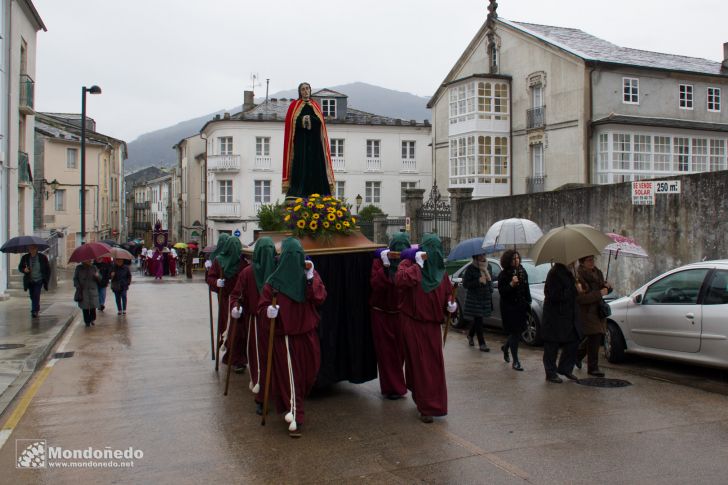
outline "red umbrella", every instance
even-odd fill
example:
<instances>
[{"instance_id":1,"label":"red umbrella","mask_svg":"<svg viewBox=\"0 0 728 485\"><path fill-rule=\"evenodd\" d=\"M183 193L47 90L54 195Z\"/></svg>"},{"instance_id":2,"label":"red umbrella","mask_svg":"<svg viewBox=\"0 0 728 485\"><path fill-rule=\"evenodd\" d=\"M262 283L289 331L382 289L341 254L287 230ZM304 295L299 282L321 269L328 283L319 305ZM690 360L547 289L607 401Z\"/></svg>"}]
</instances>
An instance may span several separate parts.
<instances>
[{"instance_id":1,"label":"red umbrella","mask_svg":"<svg viewBox=\"0 0 728 485\"><path fill-rule=\"evenodd\" d=\"M78 263L89 260L93 260L104 257L112 257L111 248L106 244L98 242L90 242L82 245L75 249L69 258L69 262L76 262Z\"/></svg>"},{"instance_id":2,"label":"red umbrella","mask_svg":"<svg viewBox=\"0 0 728 485\"><path fill-rule=\"evenodd\" d=\"M203 253L211 253L216 250L217 245L211 245L207 246L203 249L200 251Z\"/></svg>"}]
</instances>

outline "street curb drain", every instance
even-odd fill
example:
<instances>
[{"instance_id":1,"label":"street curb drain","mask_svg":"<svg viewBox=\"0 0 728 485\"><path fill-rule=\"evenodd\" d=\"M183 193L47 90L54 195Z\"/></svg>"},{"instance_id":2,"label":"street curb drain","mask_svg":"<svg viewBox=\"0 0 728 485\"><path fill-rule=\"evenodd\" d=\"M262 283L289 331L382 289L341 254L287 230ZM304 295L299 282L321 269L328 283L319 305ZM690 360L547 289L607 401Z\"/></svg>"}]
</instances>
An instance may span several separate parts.
<instances>
[{"instance_id":1,"label":"street curb drain","mask_svg":"<svg viewBox=\"0 0 728 485\"><path fill-rule=\"evenodd\" d=\"M609 388L614 388L631 386L633 384L628 381L620 379L604 378L587 378L583 379L578 379L577 384L594 387Z\"/></svg>"},{"instance_id":2,"label":"street curb drain","mask_svg":"<svg viewBox=\"0 0 728 485\"><path fill-rule=\"evenodd\" d=\"M73 356L75 352L76 351L70 351L68 352L58 352L53 354L53 358L58 359L69 358Z\"/></svg>"}]
</instances>

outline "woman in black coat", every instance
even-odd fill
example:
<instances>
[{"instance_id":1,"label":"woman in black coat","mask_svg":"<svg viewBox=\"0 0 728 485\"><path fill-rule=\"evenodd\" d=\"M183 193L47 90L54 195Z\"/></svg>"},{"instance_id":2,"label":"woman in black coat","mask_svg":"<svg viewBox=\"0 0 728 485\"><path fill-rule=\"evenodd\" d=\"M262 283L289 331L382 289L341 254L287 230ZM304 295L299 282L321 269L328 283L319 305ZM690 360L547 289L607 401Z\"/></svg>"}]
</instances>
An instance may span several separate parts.
<instances>
[{"instance_id":1,"label":"woman in black coat","mask_svg":"<svg viewBox=\"0 0 728 485\"><path fill-rule=\"evenodd\" d=\"M543 363L546 374L546 380L556 383L561 383L562 379L557 375L560 374L572 380L578 380L573 373L579 339L576 279L570 270L564 265L556 262L549 272L546 279L544 290L545 295L541 333L544 343ZM557 364L557 356L560 346L562 350Z\"/></svg>"},{"instance_id":2,"label":"woman in black coat","mask_svg":"<svg viewBox=\"0 0 728 485\"><path fill-rule=\"evenodd\" d=\"M521 333L526 330L528 315L532 301L530 291L527 274L521 263L520 254L514 250L508 250L503 253L500 261L502 270L498 278L498 288L500 296L500 308L503 328L509 335L505 345L501 347L506 362L510 361L508 352L510 351L513 360L512 369L519 371L524 371L518 358L518 347Z\"/></svg>"},{"instance_id":3,"label":"woman in black coat","mask_svg":"<svg viewBox=\"0 0 728 485\"><path fill-rule=\"evenodd\" d=\"M477 335L479 346L479 350L486 352L490 351L485 341L483 333L483 323L485 318L491 315L492 311L492 287L491 278L487 266L487 261L484 254L473 256L473 260L464 273L462 284L467 291L463 313L464 319L473 321L468 334L468 342L470 346L474 346L473 336Z\"/></svg>"}]
</instances>

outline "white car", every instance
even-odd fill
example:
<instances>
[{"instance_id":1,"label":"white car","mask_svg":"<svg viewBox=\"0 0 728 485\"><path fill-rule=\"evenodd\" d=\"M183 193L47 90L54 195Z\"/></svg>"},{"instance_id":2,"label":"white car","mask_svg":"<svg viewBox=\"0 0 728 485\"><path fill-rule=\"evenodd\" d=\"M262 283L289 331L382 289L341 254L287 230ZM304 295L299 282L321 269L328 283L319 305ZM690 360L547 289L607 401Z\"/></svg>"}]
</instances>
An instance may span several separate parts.
<instances>
[{"instance_id":1,"label":"white car","mask_svg":"<svg viewBox=\"0 0 728 485\"><path fill-rule=\"evenodd\" d=\"M728 260L716 260L685 265L662 274L628 296L611 302L612 315L608 319L608 326L605 338L605 351L608 361L617 363L622 361L626 353L679 361L711 367L728 368Z\"/></svg>"}]
</instances>

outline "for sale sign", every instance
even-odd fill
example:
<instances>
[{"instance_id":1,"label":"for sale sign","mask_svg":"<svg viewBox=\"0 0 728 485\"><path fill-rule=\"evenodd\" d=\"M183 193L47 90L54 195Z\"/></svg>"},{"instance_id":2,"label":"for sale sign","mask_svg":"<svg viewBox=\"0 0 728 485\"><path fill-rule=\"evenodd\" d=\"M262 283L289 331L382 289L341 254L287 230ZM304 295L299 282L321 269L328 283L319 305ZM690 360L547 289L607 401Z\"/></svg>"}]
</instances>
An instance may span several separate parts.
<instances>
[{"instance_id":1,"label":"for sale sign","mask_svg":"<svg viewBox=\"0 0 728 485\"><path fill-rule=\"evenodd\" d=\"M653 182L656 194L681 194L681 181L672 180L670 181L655 181Z\"/></svg>"},{"instance_id":2,"label":"for sale sign","mask_svg":"<svg viewBox=\"0 0 728 485\"><path fill-rule=\"evenodd\" d=\"M633 205L655 205L655 182L651 181L634 181L632 184L632 199Z\"/></svg>"}]
</instances>

